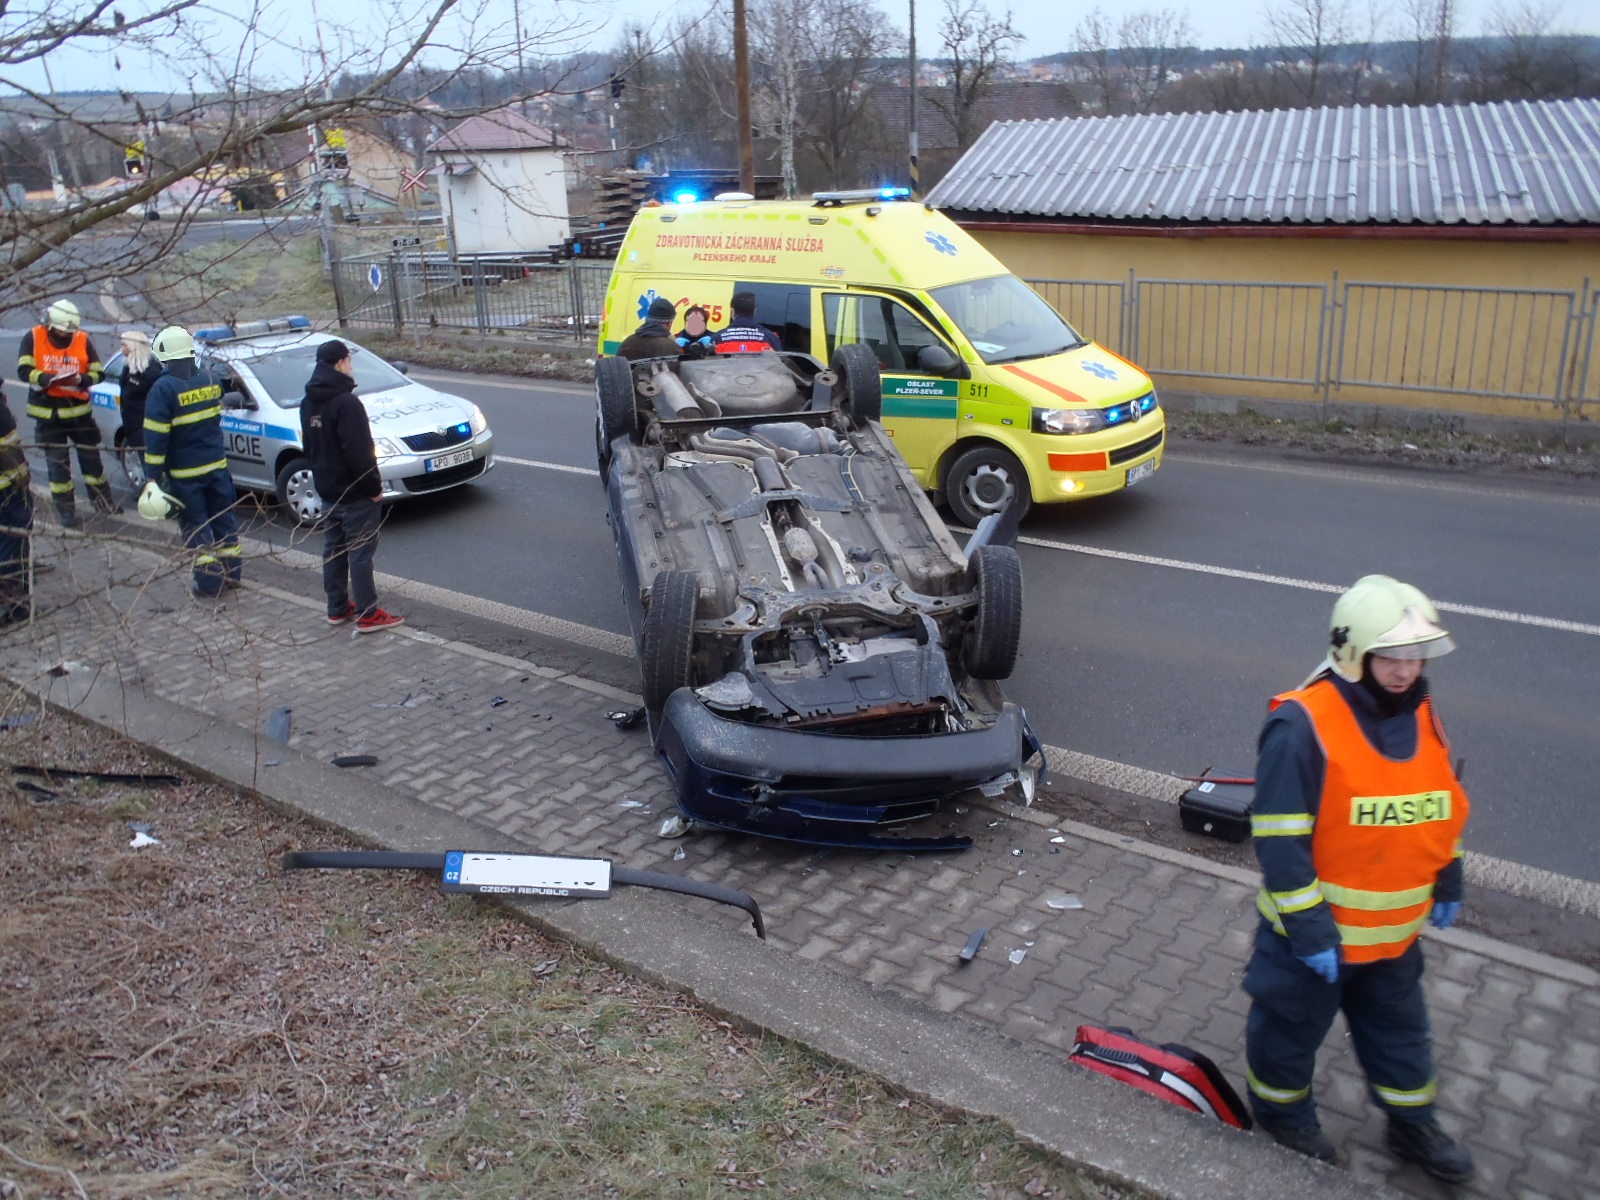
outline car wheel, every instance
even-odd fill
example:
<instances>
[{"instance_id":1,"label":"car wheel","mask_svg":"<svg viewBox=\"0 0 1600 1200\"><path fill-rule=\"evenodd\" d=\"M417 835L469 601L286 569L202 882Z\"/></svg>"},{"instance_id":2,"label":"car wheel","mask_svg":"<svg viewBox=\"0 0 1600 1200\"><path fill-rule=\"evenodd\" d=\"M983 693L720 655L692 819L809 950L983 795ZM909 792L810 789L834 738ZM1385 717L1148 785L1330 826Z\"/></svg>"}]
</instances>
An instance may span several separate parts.
<instances>
[{"instance_id":1,"label":"car wheel","mask_svg":"<svg viewBox=\"0 0 1600 1200\"><path fill-rule=\"evenodd\" d=\"M865 428L868 422L881 420L882 400L881 375L877 359L870 347L860 342L839 346L832 359L832 369L839 378L834 388L838 408L847 414L852 428Z\"/></svg>"},{"instance_id":2,"label":"car wheel","mask_svg":"<svg viewBox=\"0 0 1600 1200\"><path fill-rule=\"evenodd\" d=\"M986 443L968 450L957 457L947 472L944 487L945 499L955 519L966 527L975 528L984 517L1013 507L1015 519L1019 521L1031 507L1030 483L1017 458L1001 446Z\"/></svg>"},{"instance_id":3,"label":"car wheel","mask_svg":"<svg viewBox=\"0 0 1600 1200\"><path fill-rule=\"evenodd\" d=\"M977 595L976 611L963 646L963 663L973 678L995 680L1008 678L1013 672L1020 643L1022 620L1022 580L1020 560L1014 547L987 544L979 548L968 565L972 586Z\"/></svg>"},{"instance_id":4,"label":"car wheel","mask_svg":"<svg viewBox=\"0 0 1600 1200\"><path fill-rule=\"evenodd\" d=\"M596 422L597 456L602 475L608 467L611 455L611 443L619 436L636 437L639 428L632 370L629 360L618 357L603 357L596 362L597 417Z\"/></svg>"},{"instance_id":5,"label":"car wheel","mask_svg":"<svg viewBox=\"0 0 1600 1200\"><path fill-rule=\"evenodd\" d=\"M142 457L136 449L128 444L125 438L119 434L115 447L115 451L119 466L135 493L141 491L147 479Z\"/></svg>"},{"instance_id":6,"label":"car wheel","mask_svg":"<svg viewBox=\"0 0 1600 1200\"><path fill-rule=\"evenodd\" d=\"M325 506L315 487L311 463L307 458L297 457L287 462L276 478L276 492L279 502L290 514L297 524L311 525L319 521L324 514Z\"/></svg>"},{"instance_id":7,"label":"car wheel","mask_svg":"<svg viewBox=\"0 0 1600 1200\"><path fill-rule=\"evenodd\" d=\"M640 651L643 695L646 709L658 713L674 690L692 683L691 664L698 581L694 572L662 571L653 580L643 624Z\"/></svg>"}]
</instances>

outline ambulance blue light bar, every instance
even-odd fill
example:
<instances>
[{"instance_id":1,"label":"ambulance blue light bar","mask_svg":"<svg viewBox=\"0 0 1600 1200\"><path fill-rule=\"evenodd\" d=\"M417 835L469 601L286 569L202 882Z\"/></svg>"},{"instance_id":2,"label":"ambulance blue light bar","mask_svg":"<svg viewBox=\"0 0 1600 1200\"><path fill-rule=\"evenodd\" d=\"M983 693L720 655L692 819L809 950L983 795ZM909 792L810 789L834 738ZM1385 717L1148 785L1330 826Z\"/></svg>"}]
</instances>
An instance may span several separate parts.
<instances>
[{"instance_id":1,"label":"ambulance blue light bar","mask_svg":"<svg viewBox=\"0 0 1600 1200\"><path fill-rule=\"evenodd\" d=\"M879 188L820 192L813 193L814 206L825 207L833 207L848 203L863 203L887 200L902 200L910 198L910 189L905 187L883 187Z\"/></svg>"},{"instance_id":2,"label":"ambulance blue light bar","mask_svg":"<svg viewBox=\"0 0 1600 1200\"><path fill-rule=\"evenodd\" d=\"M691 204L697 202L699 198L698 193L688 190L678 192L673 195L673 202L679 204Z\"/></svg>"},{"instance_id":3,"label":"ambulance blue light bar","mask_svg":"<svg viewBox=\"0 0 1600 1200\"><path fill-rule=\"evenodd\" d=\"M237 324L203 328L195 331L194 336L196 342L220 342L240 339L267 334L312 329L314 324L308 317L301 315L287 316Z\"/></svg>"}]
</instances>

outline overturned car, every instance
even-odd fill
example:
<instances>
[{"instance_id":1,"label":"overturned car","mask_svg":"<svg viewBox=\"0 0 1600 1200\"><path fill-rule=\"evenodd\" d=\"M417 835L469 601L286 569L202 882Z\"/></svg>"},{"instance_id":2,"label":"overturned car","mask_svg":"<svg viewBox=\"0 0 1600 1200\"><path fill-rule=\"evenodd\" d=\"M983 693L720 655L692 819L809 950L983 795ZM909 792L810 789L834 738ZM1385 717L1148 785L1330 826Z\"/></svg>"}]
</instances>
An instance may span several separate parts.
<instances>
[{"instance_id":1,"label":"overturned car","mask_svg":"<svg viewBox=\"0 0 1600 1200\"><path fill-rule=\"evenodd\" d=\"M681 812L704 824L801 842L871 848L950 850L970 845L968 837L894 838L883 831L934 813L944 800L973 787L994 794L1016 787L1029 800L1044 761L1022 709L1004 698L995 682L1011 674L1020 640L1022 583L1015 549L992 542L998 516L981 528L962 553L876 420L881 396L877 363L868 346L846 345L828 369L809 355L768 351L698 359L600 359L597 365L597 446L653 743L673 780Z\"/></svg>"}]
</instances>

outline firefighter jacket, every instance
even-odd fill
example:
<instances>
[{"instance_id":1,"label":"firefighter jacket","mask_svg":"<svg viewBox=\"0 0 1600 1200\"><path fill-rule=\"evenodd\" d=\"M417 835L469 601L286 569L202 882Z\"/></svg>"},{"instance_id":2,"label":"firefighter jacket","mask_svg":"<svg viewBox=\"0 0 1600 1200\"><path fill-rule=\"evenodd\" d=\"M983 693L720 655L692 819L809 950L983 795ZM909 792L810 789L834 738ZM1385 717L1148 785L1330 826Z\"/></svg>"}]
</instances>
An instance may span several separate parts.
<instances>
[{"instance_id":1,"label":"firefighter jacket","mask_svg":"<svg viewBox=\"0 0 1600 1200\"><path fill-rule=\"evenodd\" d=\"M1449 763L1449 745L1425 685L1419 682L1413 707L1383 717L1361 687L1324 675L1302 689L1275 696L1262 738L1252 830L1264 878L1256 905L1268 924L1289 938L1294 954L1303 957L1339 944L1343 961L1362 964L1400 956L1414 943L1434 901L1461 898L1461 838L1470 803Z\"/></svg>"},{"instance_id":2,"label":"firefighter jacket","mask_svg":"<svg viewBox=\"0 0 1600 1200\"><path fill-rule=\"evenodd\" d=\"M189 479L227 468L226 451L221 422L223 388L206 369L197 369L187 380L169 370L152 384L147 398L144 423L146 468L151 477L166 473L177 479Z\"/></svg>"},{"instance_id":3,"label":"firefighter jacket","mask_svg":"<svg viewBox=\"0 0 1600 1200\"><path fill-rule=\"evenodd\" d=\"M22 447L20 434L14 418L4 398L0 395L0 497L5 496L12 489L20 489L25 495L29 482L29 471Z\"/></svg>"},{"instance_id":4,"label":"firefighter jacket","mask_svg":"<svg viewBox=\"0 0 1600 1200\"><path fill-rule=\"evenodd\" d=\"M29 384L26 414L37 419L72 419L90 415L92 410L88 388L102 379L103 367L87 334L81 329L74 332L66 348L55 345L47 328L41 324L23 335L19 351L19 378ZM77 376L68 383L52 382L59 376Z\"/></svg>"}]
</instances>

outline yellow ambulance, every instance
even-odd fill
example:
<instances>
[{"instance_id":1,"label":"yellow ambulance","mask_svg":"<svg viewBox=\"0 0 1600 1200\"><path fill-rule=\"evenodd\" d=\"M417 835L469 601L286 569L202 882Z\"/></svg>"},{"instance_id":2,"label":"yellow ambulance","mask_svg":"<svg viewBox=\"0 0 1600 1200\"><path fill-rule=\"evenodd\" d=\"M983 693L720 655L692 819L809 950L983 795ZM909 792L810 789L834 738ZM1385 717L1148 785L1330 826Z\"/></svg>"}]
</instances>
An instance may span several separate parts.
<instances>
[{"instance_id":1,"label":"yellow ambulance","mask_svg":"<svg viewBox=\"0 0 1600 1200\"><path fill-rule=\"evenodd\" d=\"M1021 507L1106 494L1145 480L1161 465L1166 425L1151 380L1140 368L1079 335L1050 305L944 214L905 197L904 189L818 193L811 201L758 201L738 194L709 201L652 205L637 213L619 250L606 298L598 351L613 355L659 296L675 304L674 334L699 333L702 319L713 332L728 325L735 293L754 293L757 321L781 340L782 347L829 362L838 345L868 344L882 365L882 423L920 483L946 502L955 518L967 526L1015 502Z\"/></svg>"}]
</instances>

